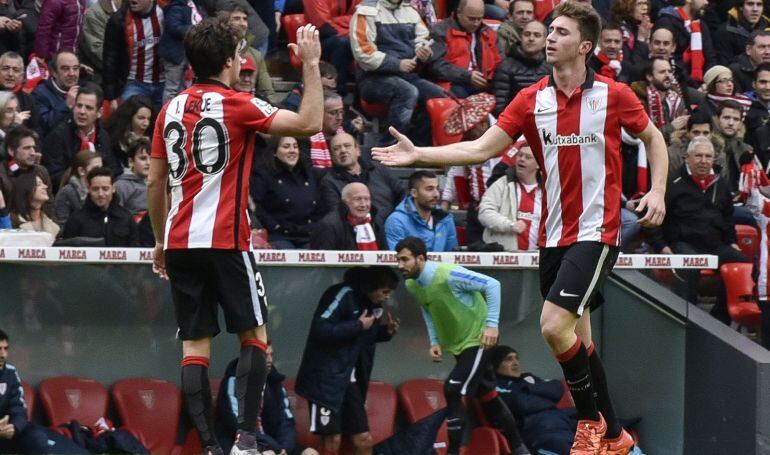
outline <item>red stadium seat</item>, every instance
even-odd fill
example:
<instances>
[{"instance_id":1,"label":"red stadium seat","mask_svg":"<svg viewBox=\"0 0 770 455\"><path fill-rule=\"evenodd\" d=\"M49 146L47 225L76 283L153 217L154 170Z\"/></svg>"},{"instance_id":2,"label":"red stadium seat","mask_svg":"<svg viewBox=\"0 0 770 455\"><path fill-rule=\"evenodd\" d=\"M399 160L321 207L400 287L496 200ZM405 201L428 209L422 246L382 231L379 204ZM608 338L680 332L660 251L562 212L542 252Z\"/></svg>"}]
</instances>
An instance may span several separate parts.
<instances>
[{"instance_id":1,"label":"red stadium seat","mask_svg":"<svg viewBox=\"0 0 770 455\"><path fill-rule=\"evenodd\" d=\"M367 403L366 407L370 430L375 445L389 437L395 432L395 421L398 401L396 391L390 385L380 381L372 380L369 384L367 395Z\"/></svg>"},{"instance_id":2,"label":"red stadium seat","mask_svg":"<svg viewBox=\"0 0 770 455\"><path fill-rule=\"evenodd\" d=\"M458 246L465 246L466 244L466 227L462 226L457 226L455 227L456 231L457 242Z\"/></svg>"},{"instance_id":3,"label":"red stadium seat","mask_svg":"<svg viewBox=\"0 0 770 455\"><path fill-rule=\"evenodd\" d=\"M448 13L447 9L446 0L435 0L434 2L435 8L435 12L438 20L444 19L444 18L448 17Z\"/></svg>"},{"instance_id":4,"label":"red stadium seat","mask_svg":"<svg viewBox=\"0 0 770 455\"><path fill-rule=\"evenodd\" d=\"M740 326L752 328L758 328L760 324L761 311L756 302L754 295L754 282L751 275L753 265L750 263L729 263L721 265L720 270L724 282L727 299L728 314L733 321Z\"/></svg>"},{"instance_id":5,"label":"red stadium seat","mask_svg":"<svg viewBox=\"0 0 770 455\"><path fill-rule=\"evenodd\" d=\"M457 101L450 98L436 98L426 101L426 108L430 118L433 146L452 144L460 141L463 135L447 135L444 131L443 127L452 111L458 105Z\"/></svg>"},{"instance_id":6,"label":"red stadium seat","mask_svg":"<svg viewBox=\"0 0 770 455\"><path fill-rule=\"evenodd\" d=\"M434 413L447 406L444 395L444 384L441 380L427 379L412 379L401 384L398 389L399 404L409 424L411 424ZM435 447L438 454L445 454L447 449L448 435L447 437L446 421L441 426L437 434Z\"/></svg>"},{"instance_id":7,"label":"red stadium seat","mask_svg":"<svg viewBox=\"0 0 770 455\"><path fill-rule=\"evenodd\" d=\"M290 407L295 419L295 426L297 433L297 440L300 445L316 448L320 448L320 438L310 432L309 405L305 399L295 393L294 389L295 385L295 379L287 379L283 382L289 397Z\"/></svg>"},{"instance_id":8,"label":"red stadium seat","mask_svg":"<svg viewBox=\"0 0 770 455\"><path fill-rule=\"evenodd\" d=\"M488 454L490 455L503 453L498 436L499 433L493 428L485 426L480 426L473 429L470 440L467 446L463 447L460 452L461 454L466 455Z\"/></svg>"},{"instance_id":9,"label":"red stadium seat","mask_svg":"<svg viewBox=\"0 0 770 455\"><path fill-rule=\"evenodd\" d=\"M562 396L560 400L556 404L557 409L566 409L575 407L574 401L572 397L567 384L565 380L562 379L561 381L564 391Z\"/></svg>"},{"instance_id":10,"label":"red stadium seat","mask_svg":"<svg viewBox=\"0 0 770 455\"><path fill-rule=\"evenodd\" d=\"M27 408L28 420L31 421L33 416L36 402L35 391L33 387L28 383L26 381L22 381L21 383L24 396L24 400L26 404Z\"/></svg>"},{"instance_id":11,"label":"red stadium seat","mask_svg":"<svg viewBox=\"0 0 770 455\"><path fill-rule=\"evenodd\" d=\"M67 376L48 378L41 382L38 388L40 400L51 427L55 428L72 420L76 420L83 425L93 425L99 418L106 417L109 399L107 389L100 383L91 379Z\"/></svg>"},{"instance_id":12,"label":"red stadium seat","mask_svg":"<svg viewBox=\"0 0 770 455\"><path fill-rule=\"evenodd\" d=\"M760 247L760 234L758 230L752 226L748 225L735 225L735 227L737 238L737 243L743 253L752 261L758 256Z\"/></svg>"},{"instance_id":13,"label":"red stadium seat","mask_svg":"<svg viewBox=\"0 0 770 455\"><path fill-rule=\"evenodd\" d=\"M283 28L286 32L289 43L297 43L297 29L307 23L307 21L304 14L292 14L290 15L283 15L281 20ZM293 67L297 69L301 68L302 64L301 60L296 55L293 51L289 51L290 62Z\"/></svg>"},{"instance_id":14,"label":"red stadium seat","mask_svg":"<svg viewBox=\"0 0 770 455\"><path fill-rule=\"evenodd\" d=\"M152 454L167 455L180 451L175 445L182 406L182 395L177 386L167 381L144 378L122 379L112 386L112 398L124 429L133 434Z\"/></svg>"}]
</instances>

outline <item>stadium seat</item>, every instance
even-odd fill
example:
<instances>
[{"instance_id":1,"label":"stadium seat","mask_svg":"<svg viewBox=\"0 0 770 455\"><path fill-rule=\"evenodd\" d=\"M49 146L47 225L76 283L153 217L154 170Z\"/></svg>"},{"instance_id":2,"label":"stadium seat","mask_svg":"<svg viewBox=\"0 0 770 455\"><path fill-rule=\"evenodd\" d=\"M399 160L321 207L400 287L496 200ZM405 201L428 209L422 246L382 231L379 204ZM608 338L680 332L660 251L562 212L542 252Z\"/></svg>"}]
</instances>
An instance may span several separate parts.
<instances>
[{"instance_id":1,"label":"stadium seat","mask_svg":"<svg viewBox=\"0 0 770 455\"><path fill-rule=\"evenodd\" d=\"M380 130L380 120L387 119L389 108L387 104L367 101L360 96L359 99L363 112L371 118L373 126L373 131L376 132ZM385 134L390 134L386 132Z\"/></svg>"},{"instance_id":2,"label":"stadium seat","mask_svg":"<svg viewBox=\"0 0 770 455\"><path fill-rule=\"evenodd\" d=\"M750 260L754 261L757 257L759 253L760 243L760 234L758 230L752 226L748 225L735 225L735 227L737 238L737 243L741 250Z\"/></svg>"},{"instance_id":3,"label":"stadium seat","mask_svg":"<svg viewBox=\"0 0 770 455\"><path fill-rule=\"evenodd\" d=\"M754 282L751 274L753 265L750 263L729 263L721 265L720 270L725 286L728 313L730 317L737 325L757 329L760 325L761 311L756 302L754 295Z\"/></svg>"},{"instance_id":4,"label":"stadium seat","mask_svg":"<svg viewBox=\"0 0 770 455\"><path fill-rule=\"evenodd\" d=\"M409 424L411 424L436 412L446 406L443 381L432 379L412 379L401 384L398 389L399 404ZM437 434L435 446L437 453L441 455L446 453L448 439L446 427L446 421L441 426Z\"/></svg>"},{"instance_id":5,"label":"stadium seat","mask_svg":"<svg viewBox=\"0 0 770 455\"><path fill-rule=\"evenodd\" d=\"M466 227L462 226L455 226L457 241L458 246L465 246L466 244Z\"/></svg>"},{"instance_id":6,"label":"stadium seat","mask_svg":"<svg viewBox=\"0 0 770 455\"><path fill-rule=\"evenodd\" d=\"M389 437L395 432L395 421L398 401L396 391L390 385L380 381L372 380L369 384L367 395L367 403L366 407L370 430L375 445Z\"/></svg>"},{"instance_id":7,"label":"stadium seat","mask_svg":"<svg viewBox=\"0 0 770 455\"><path fill-rule=\"evenodd\" d=\"M439 21L444 18L448 17L447 4L447 0L435 0L434 3L436 16Z\"/></svg>"},{"instance_id":8,"label":"stadium seat","mask_svg":"<svg viewBox=\"0 0 770 455\"><path fill-rule=\"evenodd\" d=\"M575 407L574 401L572 397L567 384L563 378L561 381L564 391L562 396L560 400L556 404L557 409L566 409Z\"/></svg>"},{"instance_id":9,"label":"stadium seat","mask_svg":"<svg viewBox=\"0 0 770 455\"><path fill-rule=\"evenodd\" d=\"M283 28L286 32L289 43L297 43L297 29L307 23L306 19L304 14L292 14L290 15L283 15L281 20ZM301 69L302 63L293 51L289 51L290 64L296 69Z\"/></svg>"},{"instance_id":10,"label":"stadium seat","mask_svg":"<svg viewBox=\"0 0 770 455\"><path fill-rule=\"evenodd\" d=\"M36 400L35 391L33 387L23 379L21 383L24 395L24 399L27 407L28 420L32 421L33 416L35 408Z\"/></svg>"},{"instance_id":11,"label":"stadium seat","mask_svg":"<svg viewBox=\"0 0 770 455\"><path fill-rule=\"evenodd\" d=\"M460 141L463 135L447 135L444 131L443 127L452 111L458 105L457 101L450 98L436 98L426 101L426 108L430 118L433 146L452 144Z\"/></svg>"},{"instance_id":12,"label":"stadium seat","mask_svg":"<svg viewBox=\"0 0 770 455\"><path fill-rule=\"evenodd\" d=\"M287 379L283 382L289 396L290 408L295 418L295 427L297 431L297 441L301 445L318 449L320 446L320 438L309 431L310 426L309 417L309 404L305 399L295 393L294 389L295 385L295 379Z\"/></svg>"},{"instance_id":13,"label":"stadium seat","mask_svg":"<svg viewBox=\"0 0 770 455\"><path fill-rule=\"evenodd\" d=\"M69 376L62 376L47 379L41 382L38 388L40 400L51 427L55 428L72 420L76 420L83 425L92 425L99 419L107 416L107 411L109 399L107 390L102 384L95 380Z\"/></svg>"},{"instance_id":14,"label":"stadium seat","mask_svg":"<svg viewBox=\"0 0 770 455\"><path fill-rule=\"evenodd\" d=\"M503 452L499 442L498 433L495 429L485 426L480 426L473 429L470 440L467 446L463 447L460 452L462 455L470 455L487 454L491 455L495 454L499 454Z\"/></svg>"},{"instance_id":15,"label":"stadium seat","mask_svg":"<svg viewBox=\"0 0 770 455\"><path fill-rule=\"evenodd\" d=\"M122 428L134 435L152 454L167 455L178 452L179 448L175 447L182 406L182 395L177 386L167 381L145 378L122 379L112 386L112 396L115 407L122 423Z\"/></svg>"}]
</instances>

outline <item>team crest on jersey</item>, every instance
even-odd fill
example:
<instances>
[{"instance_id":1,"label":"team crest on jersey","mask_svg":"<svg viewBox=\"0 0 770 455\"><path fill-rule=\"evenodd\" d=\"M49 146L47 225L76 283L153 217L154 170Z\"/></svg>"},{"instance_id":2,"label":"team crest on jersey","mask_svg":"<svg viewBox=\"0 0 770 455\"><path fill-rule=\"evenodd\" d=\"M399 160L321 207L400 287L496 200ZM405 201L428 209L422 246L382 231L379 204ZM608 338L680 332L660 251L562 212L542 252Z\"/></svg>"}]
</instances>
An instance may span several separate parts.
<instances>
[{"instance_id":1,"label":"team crest on jersey","mask_svg":"<svg viewBox=\"0 0 770 455\"><path fill-rule=\"evenodd\" d=\"M603 107L603 99L600 97L591 97L593 98L588 98L586 99L586 103L590 111L595 114Z\"/></svg>"},{"instance_id":2,"label":"team crest on jersey","mask_svg":"<svg viewBox=\"0 0 770 455\"><path fill-rule=\"evenodd\" d=\"M267 117L273 114L278 109L267 102L255 97L254 97L249 101Z\"/></svg>"},{"instance_id":3,"label":"team crest on jersey","mask_svg":"<svg viewBox=\"0 0 770 455\"><path fill-rule=\"evenodd\" d=\"M0 383L0 395L4 395L7 389L7 384L5 383Z\"/></svg>"},{"instance_id":4,"label":"team crest on jersey","mask_svg":"<svg viewBox=\"0 0 770 455\"><path fill-rule=\"evenodd\" d=\"M323 407L321 407L320 410L321 418L320 416L320 421L323 426L325 426L329 424L330 420L331 410Z\"/></svg>"}]
</instances>

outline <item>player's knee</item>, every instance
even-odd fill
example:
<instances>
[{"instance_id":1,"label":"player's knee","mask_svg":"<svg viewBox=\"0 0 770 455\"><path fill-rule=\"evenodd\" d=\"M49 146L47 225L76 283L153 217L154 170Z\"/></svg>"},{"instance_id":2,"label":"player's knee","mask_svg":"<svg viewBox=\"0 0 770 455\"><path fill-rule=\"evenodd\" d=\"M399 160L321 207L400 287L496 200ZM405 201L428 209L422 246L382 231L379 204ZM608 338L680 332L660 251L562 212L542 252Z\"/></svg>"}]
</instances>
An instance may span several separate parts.
<instances>
[{"instance_id":1,"label":"player's knee","mask_svg":"<svg viewBox=\"0 0 770 455\"><path fill-rule=\"evenodd\" d=\"M363 432L365 433L360 433L352 436L352 442L355 448L362 450L367 450L373 448L373 438L369 432Z\"/></svg>"},{"instance_id":2,"label":"player's knee","mask_svg":"<svg viewBox=\"0 0 770 455\"><path fill-rule=\"evenodd\" d=\"M558 321L552 318L545 318L541 316L540 324L541 326L541 332L544 338L551 346L558 345L561 340L565 337L565 326Z\"/></svg>"}]
</instances>

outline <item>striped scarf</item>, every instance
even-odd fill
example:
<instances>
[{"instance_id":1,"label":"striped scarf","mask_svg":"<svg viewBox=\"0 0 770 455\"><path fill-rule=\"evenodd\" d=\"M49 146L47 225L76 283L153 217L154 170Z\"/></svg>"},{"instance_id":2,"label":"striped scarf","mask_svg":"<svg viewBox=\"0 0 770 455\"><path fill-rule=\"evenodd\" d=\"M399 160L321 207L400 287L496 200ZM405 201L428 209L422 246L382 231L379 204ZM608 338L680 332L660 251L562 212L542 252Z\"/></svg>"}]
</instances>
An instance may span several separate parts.
<instances>
[{"instance_id":1,"label":"striped scarf","mask_svg":"<svg viewBox=\"0 0 770 455\"><path fill-rule=\"evenodd\" d=\"M648 112L653 123L658 128L663 127L673 119L682 101L682 99L676 91L670 89L666 93L665 99L668 109L668 116L666 116L666 112L663 105L663 99L660 94L661 93L649 84L646 89L647 98Z\"/></svg>"},{"instance_id":2,"label":"striped scarf","mask_svg":"<svg viewBox=\"0 0 770 455\"><path fill-rule=\"evenodd\" d=\"M684 23L685 27L690 34L690 43L683 55L683 61L690 64L690 77L697 82L703 82L703 71L705 64L705 58L703 52L703 47L701 27L701 21L697 19L695 20L690 19L688 15L681 6L675 9L679 17Z\"/></svg>"},{"instance_id":3,"label":"striped scarf","mask_svg":"<svg viewBox=\"0 0 770 455\"><path fill-rule=\"evenodd\" d=\"M320 132L310 137L310 143L311 149L310 151L312 166L319 168L327 168L332 167L332 163L327 141L323 132Z\"/></svg>"},{"instance_id":4,"label":"striped scarf","mask_svg":"<svg viewBox=\"0 0 770 455\"><path fill-rule=\"evenodd\" d=\"M604 76L615 80L618 76L622 69L622 64L623 58L622 51L620 51L617 59L611 59L602 51L597 47L594 53L595 57L602 65L599 73Z\"/></svg>"},{"instance_id":5,"label":"striped scarf","mask_svg":"<svg viewBox=\"0 0 770 455\"><path fill-rule=\"evenodd\" d=\"M357 248L360 251L364 251L368 250L375 251L379 249L377 243L375 234L371 224L372 219L370 214L367 214L365 218L359 221L348 214L346 217L347 221L355 228Z\"/></svg>"},{"instance_id":6,"label":"striped scarf","mask_svg":"<svg viewBox=\"0 0 770 455\"><path fill-rule=\"evenodd\" d=\"M707 96L712 103L717 106L722 102L728 100L736 101L742 106L743 110L742 117L743 115L744 119L746 114L750 108L752 103L751 99L746 96L741 94L729 95L725 95L713 94L709 93Z\"/></svg>"}]
</instances>

